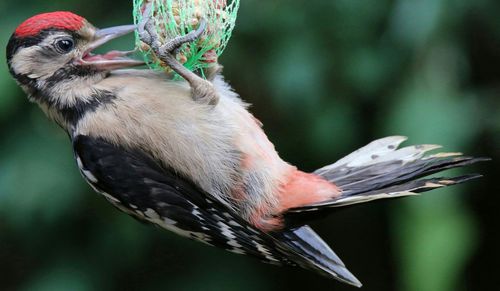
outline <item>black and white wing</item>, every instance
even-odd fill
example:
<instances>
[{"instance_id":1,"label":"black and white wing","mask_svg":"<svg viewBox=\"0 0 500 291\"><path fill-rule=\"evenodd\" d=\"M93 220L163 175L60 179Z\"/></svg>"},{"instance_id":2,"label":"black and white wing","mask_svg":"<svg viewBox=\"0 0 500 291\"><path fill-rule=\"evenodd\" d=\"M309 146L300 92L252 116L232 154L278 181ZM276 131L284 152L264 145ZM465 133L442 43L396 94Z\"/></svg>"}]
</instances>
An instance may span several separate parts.
<instances>
[{"instance_id":1,"label":"black and white wing","mask_svg":"<svg viewBox=\"0 0 500 291\"><path fill-rule=\"evenodd\" d=\"M149 222L176 233L236 253L252 255L271 263L279 263L283 261L280 255L274 252L270 246L271 238L262 237L261 232L255 229L234 215L230 210L197 187L191 182L172 171L164 168L147 155L138 150L128 150L116 146L103 140L81 135L74 138L73 143L76 159L82 175L95 190L105 196L108 201L121 210L143 221Z\"/></svg>"},{"instance_id":2,"label":"black and white wing","mask_svg":"<svg viewBox=\"0 0 500 291\"><path fill-rule=\"evenodd\" d=\"M193 183L156 162L148 155L138 150L124 149L101 139L80 135L73 138L73 145L77 162L83 176L93 188L119 209L143 221L149 222L176 233L234 253L250 255L268 263L277 264L297 265L350 284L360 286L359 281L350 273L342 262L314 231L307 226L270 233L265 233L252 226L227 207L202 190Z\"/></svg>"}]
</instances>

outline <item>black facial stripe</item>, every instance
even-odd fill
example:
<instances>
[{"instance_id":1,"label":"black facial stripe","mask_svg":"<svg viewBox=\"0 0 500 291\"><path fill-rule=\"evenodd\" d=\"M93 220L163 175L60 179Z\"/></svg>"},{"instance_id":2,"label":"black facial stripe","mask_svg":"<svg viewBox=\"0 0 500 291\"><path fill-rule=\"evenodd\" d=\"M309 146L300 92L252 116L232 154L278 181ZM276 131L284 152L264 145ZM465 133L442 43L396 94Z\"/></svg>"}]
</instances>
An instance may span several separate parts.
<instances>
[{"instance_id":1,"label":"black facial stripe","mask_svg":"<svg viewBox=\"0 0 500 291\"><path fill-rule=\"evenodd\" d=\"M74 125L88 113L96 111L99 107L113 104L116 97L115 93L110 91L102 90L95 91L88 100L83 100L77 99L75 103L70 106L66 105L62 105L49 98L39 90L35 90L31 85L29 88L32 92L30 92L30 97L37 102L45 105L51 108L55 108L70 125ZM35 80L25 77L30 80L27 82L36 82Z\"/></svg>"},{"instance_id":2,"label":"black facial stripe","mask_svg":"<svg viewBox=\"0 0 500 291\"><path fill-rule=\"evenodd\" d=\"M70 106L62 106L58 104L48 104L49 106L53 106L57 108L67 122L71 124L76 124L86 113L95 111L100 106L110 104L117 98L113 92L102 90L100 90L91 95L90 101L77 99L76 103ZM67 76L83 78L90 76L98 72L98 71L89 66L79 66L68 64L63 67L46 80L43 90L48 92L43 95L49 95L50 90L55 86L69 78ZM48 103L47 98L43 98L42 102Z\"/></svg>"},{"instance_id":3,"label":"black facial stripe","mask_svg":"<svg viewBox=\"0 0 500 291\"><path fill-rule=\"evenodd\" d=\"M113 92L102 90L100 90L92 94L90 101L77 100L76 104L66 107L58 107L59 111L68 123L74 125L84 116L88 113L96 111L100 106L104 106L112 104L116 98L116 96Z\"/></svg>"},{"instance_id":4,"label":"black facial stripe","mask_svg":"<svg viewBox=\"0 0 500 291\"><path fill-rule=\"evenodd\" d=\"M98 72L90 67L76 66L67 64L68 65L60 69L52 76L46 80L43 88L37 88L37 80L22 74L12 74L20 84L27 86L31 99L39 103L47 105L48 107L57 109L69 124L76 124L86 113L95 111L98 107L112 103L117 98L113 92L102 90L97 91L91 95L89 99L85 100L81 100L77 99L75 104L69 106L57 103L57 102L50 98L51 94L50 90L54 88L54 87L70 77L77 77L84 78L92 75Z\"/></svg>"},{"instance_id":5,"label":"black facial stripe","mask_svg":"<svg viewBox=\"0 0 500 291\"><path fill-rule=\"evenodd\" d=\"M34 88L36 88L36 80L31 78L24 74L15 74L15 73L11 71L12 76L21 84L26 86L30 88L31 92L35 92L38 91ZM9 68L10 70L10 65Z\"/></svg>"},{"instance_id":6,"label":"black facial stripe","mask_svg":"<svg viewBox=\"0 0 500 291\"><path fill-rule=\"evenodd\" d=\"M83 78L94 74L100 72L90 66L80 66L69 63L64 66L58 70L51 76L45 80L45 88L49 90L55 86L63 81L67 80L70 76L72 78L79 77Z\"/></svg>"}]
</instances>

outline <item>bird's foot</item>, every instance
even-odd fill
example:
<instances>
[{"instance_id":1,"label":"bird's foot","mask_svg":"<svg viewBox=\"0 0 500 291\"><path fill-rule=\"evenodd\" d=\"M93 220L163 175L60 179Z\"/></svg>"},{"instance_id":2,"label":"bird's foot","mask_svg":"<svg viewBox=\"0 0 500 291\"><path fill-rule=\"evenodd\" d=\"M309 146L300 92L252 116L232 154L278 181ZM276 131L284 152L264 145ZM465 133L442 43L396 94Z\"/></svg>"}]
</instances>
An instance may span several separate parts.
<instances>
[{"instance_id":1,"label":"bird's foot","mask_svg":"<svg viewBox=\"0 0 500 291\"><path fill-rule=\"evenodd\" d=\"M185 79L190 84L192 91L192 98L196 101L205 104L215 105L219 102L219 97L213 85L185 67L175 57L177 51L183 44L197 40L202 35L206 28L206 20L202 18L198 28L182 36L178 36L163 44L155 29L153 14L151 13L152 5L148 4L143 13L143 19L138 27L138 31L141 41L149 45L157 57L171 68L175 72Z\"/></svg>"}]
</instances>

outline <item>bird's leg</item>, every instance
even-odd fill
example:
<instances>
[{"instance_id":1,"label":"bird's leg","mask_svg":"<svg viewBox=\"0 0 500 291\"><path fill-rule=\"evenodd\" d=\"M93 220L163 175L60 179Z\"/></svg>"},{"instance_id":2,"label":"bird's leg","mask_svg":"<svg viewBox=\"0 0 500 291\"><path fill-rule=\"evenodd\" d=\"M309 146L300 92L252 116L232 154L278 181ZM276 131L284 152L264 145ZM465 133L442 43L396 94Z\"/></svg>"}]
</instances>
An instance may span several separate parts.
<instances>
[{"instance_id":1,"label":"bird's leg","mask_svg":"<svg viewBox=\"0 0 500 291\"><path fill-rule=\"evenodd\" d=\"M149 45L158 58L170 67L174 71L186 80L190 84L192 92L192 96L195 101L206 104L215 105L219 102L219 97L212 83L202 78L186 68L175 57L176 52L183 44L194 41L199 38L206 28L206 20L202 18L198 28L183 36L176 37L164 44L162 44L156 31L154 25L154 21L151 12L151 4L148 4L143 14L143 19L139 25L138 29L140 38L143 42Z\"/></svg>"}]
</instances>

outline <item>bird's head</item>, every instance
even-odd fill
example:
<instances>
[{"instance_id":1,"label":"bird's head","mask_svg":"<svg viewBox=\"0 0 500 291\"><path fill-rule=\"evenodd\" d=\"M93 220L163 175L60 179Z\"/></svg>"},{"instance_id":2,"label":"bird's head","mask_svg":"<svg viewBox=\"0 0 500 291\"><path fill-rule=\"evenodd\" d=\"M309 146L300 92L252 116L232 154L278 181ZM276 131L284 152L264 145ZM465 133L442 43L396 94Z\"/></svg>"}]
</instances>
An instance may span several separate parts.
<instances>
[{"instance_id":1,"label":"bird's head","mask_svg":"<svg viewBox=\"0 0 500 291\"><path fill-rule=\"evenodd\" d=\"M101 55L94 55L92 51L112 39L133 32L135 27L131 25L120 26L104 29L97 29L84 18L70 12L50 12L36 15L28 19L18 26L8 43L7 52L8 65L12 73L16 78L25 79L48 79L55 76L60 70L81 75L89 71L102 72L143 64L143 62L126 58L127 52L114 51ZM67 77L73 77L70 73Z\"/></svg>"},{"instance_id":2,"label":"bird's head","mask_svg":"<svg viewBox=\"0 0 500 291\"><path fill-rule=\"evenodd\" d=\"M93 54L93 50L112 39L116 38L134 31L135 25L125 25L99 30L82 17L72 13L60 11L35 15L19 25L11 37L7 46L7 62L11 73L24 90L28 93L30 99L46 107L52 107L56 105L62 108L73 106L78 102L87 101L92 92L88 92L91 85L103 79L110 71L144 64L144 62L131 59L126 57L129 52L113 51L101 55Z\"/></svg>"}]
</instances>

